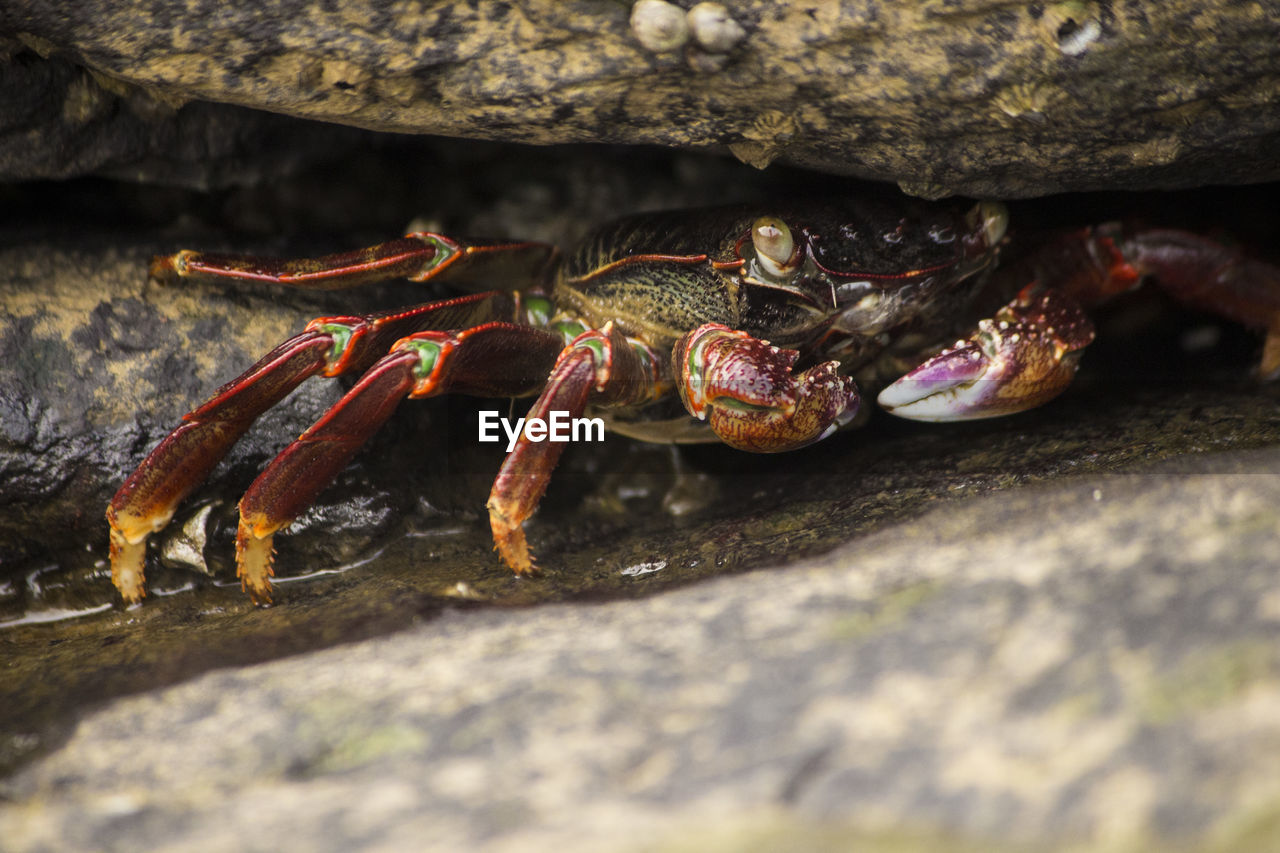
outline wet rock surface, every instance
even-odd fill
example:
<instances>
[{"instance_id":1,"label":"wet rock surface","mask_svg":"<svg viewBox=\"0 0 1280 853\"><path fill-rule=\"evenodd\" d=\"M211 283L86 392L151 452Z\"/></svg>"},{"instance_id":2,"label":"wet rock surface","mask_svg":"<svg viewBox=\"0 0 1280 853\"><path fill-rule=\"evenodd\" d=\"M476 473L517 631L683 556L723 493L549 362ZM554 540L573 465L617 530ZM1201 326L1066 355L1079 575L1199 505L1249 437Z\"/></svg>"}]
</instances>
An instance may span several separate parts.
<instances>
[{"instance_id":1,"label":"wet rock surface","mask_svg":"<svg viewBox=\"0 0 1280 853\"><path fill-rule=\"evenodd\" d=\"M527 2L374 3L267 0L248 10L195 2L96 0L65 8L34 0L20 0L0 10L1 169L6 176L28 178L86 169L199 182L226 180L241 140L274 125L231 105L373 129L539 143L608 142L719 150L761 167L775 160L899 184L910 193L934 198L953 193L1021 197L1073 190L1182 187L1276 179L1278 22L1264 4L1175 0L1159 4L962 2L800 4L763 0L711 4L542 0ZM334 130L284 130L298 144L274 146L295 160L321 156Z\"/></svg>"},{"instance_id":2,"label":"wet rock surface","mask_svg":"<svg viewBox=\"0 0 1280 853\"><path fill-rule=\"evenodd\" d=\"M912 521L888 525L819 557L629 601L417 612L418 624L391 635L256 666L221 671L114 703L84 718L57 751L5 780L0 826L13 849L80 849L160 844L176 849L244 849L274 838L312 849L375 847L608 850L805 845L815 849L859 841L913 850L968 842L987 850L1078 843L1132 851L1177 840L1196 849L1264 849L1274 842L1280 788L1271 758L1280 743L1280 661L1276 657L1280 588L1275 559L1280 458L1273 448L1195 456L937 505ZM109 616L117 669L145 666L148 644L168 644L177 632L148 612ZM206 609L182 642L208 641L215 621L261 631L305 604L293 600L271 611ZM643 585L687 570L674 562L634 581ZM768 510L744 527L755 531L786 510ZM741 519L712 525L715 531L744 531ZM634 539L622 535L609 552L628 551ZM394 581L365 578L387 596Z\"/></svg>"},{"instance_id":3,"label":"wet rock surface","mask_svg":"<svg viewBox=\"0 0 1280 853\"><path fill-rule=\"evenodd\" d=\"M1280 397L1246 377L1258 339L1187 314L1133 329L1152 309L1142 300L1111 312L1073 390L1047 408L1003 421L927 427L876 417L867 428L799 453L757 459L720 448L691 449L674 464L665 451L615 439L569 453L528 535L547 572L537 581L516 580L495 561L480 508L501 455L474 443L475 407L406 403L377 445L281 544L281 607L254 609L228 576L229 539L215 528L209 575L152 566L155 594L141 609L112 610L101 509L122 476L190 405L332 302L247 288L163 288L145 281L147 255L184 246L293 252L356 245L403 229L405 194L362 160L360 189L282 189L276 198L235 192L174 212L175 198L134 195L103 217L100 185L32 225L7 223L0 259L5 355L0 372L5 615L36 617L0 628L0 837L17 849L157 846L235 850L286 837L301 847L680 849L787 839L1000 845L1108 842L1123 851L1175 838L1213 850L1274 842L1279 791L1269 759L1278 744ZM560 239L613 212L775 192L714 161L657 162L619 151L570 167L496 152L457 162L424 194L424 213L455 231ZM200 496L228 510L264 459L312 420L342 385L314 381L266 421ZM1222 210L1261 210L1257 194L1138 200L1153 217L1176 206L1223 225ZM1039 211L1048 221L1077 220L1079 200L1058 199ZM1274 232L1257 215L1232 223L1246 243ZM247 211L247 231L225 231L228 211ZM104 609L50 623L61 609ZM350 224L352 210L367 211L367 232Z\"/></svg>"}]
</instances>

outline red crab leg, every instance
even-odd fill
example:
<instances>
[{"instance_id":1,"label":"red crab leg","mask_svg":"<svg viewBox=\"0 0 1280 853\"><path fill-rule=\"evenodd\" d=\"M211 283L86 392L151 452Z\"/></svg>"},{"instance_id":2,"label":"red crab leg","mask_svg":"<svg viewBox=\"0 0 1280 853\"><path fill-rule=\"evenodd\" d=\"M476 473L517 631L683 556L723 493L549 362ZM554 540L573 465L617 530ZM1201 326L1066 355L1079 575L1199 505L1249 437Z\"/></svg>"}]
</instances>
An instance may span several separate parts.
<instances>
[{"instance_id":1,"label":"red crab leg","mask_svg":"<svg viewBox=\"0 0 1280 853\"><path fill-rule=\"evenodd\" d=\"M1087 307L1134 286L1149 275L1174 298L1191 307L1211 312L1247 327L1263 330L1266 335L1259 375L1266 380L1280 379L1280 267L1247 256L1239 249L1187 232L1163 229L1125 228L1114 224L1072 232L1038 258L1036 274L1043 284L1065 290Z\"/></svg>"},{"instance_id":2,"label":"red crab leg","mask_svg":"<svg viewBox=\"0 0 1280 853\"><path fill-rule=\"evenodd\" d=\"M183 422L145 458L119 489L107 509L113 581L127 603L137 603L145 595L144 561L147 535L166 526L179 503L197 487L257 417L286 396L305 379L319 373L330 376L367 367L399 337L429 327L460 327L511 317L518 311L512 295L501 293L471 295L381 315L320 318L310 323L305 331L281 344L240 376L218 389L209 400L183 417Z\"/></svg>"},{"instance_id":3,"label":"red crab leg","mask_svg":"<svg viewBox=\"0 0 1280 853\"><path fill-rule=\"evenodd\" d=\"M558 252L552 245L529 242L462 241L431 232L415 232L403 237L362 249L307 259L280 259L245 255L197 252L185 250L169 256L157 256L151 261L150 276L163 283L174 283L183 277L210 277L224 280L266 282L323 290L343 289L395 278L406 278L415 281L437 280L457 286L473 282L505 281L516 287L546 282Z\"/></svg>"},{"instance_id":4,"label":"red crab leg","mask_svg":"<svg viewBox=\"0 0 1280 853\"><path fill-rule=\"evenodd\" d=\"M796 375L791 372L799 356L795 350L780 349L742 332L717 324L707 324L682 337L674 346L673 367L678 373L677 388L690 414L708 421L714 432L726 443L739 449L757 452L779 452L798 448L824 438L857 415L859 396L853 379L839 375L837 362L822 363Z\"/></svg>"},{"instance_id":5,"label":"red crab leg","mask_svg":"<svg viewBox=\"0 0 1280 853\"><path fill-rule=\"evenodd\" d=\"M347 394L265 468L240 500L240 521L237 538L237 570L243 586L257 604L271 602L272 537L301 513L393 412L404 397L422 398L451 391L486 396L521 396L541 386L563 344L560 335L539 328L503 323L492 323L456 332L425 331L397 341L391 352L373 365Z\"/></svg>"},{"instance_id":6,"label":"red crab leg","mask_svg":"<svg viewBox=\"0 0 1280 853\"><path fill-rule=\"evenodd\" d=\"M577 336L560 354L543 391L526 417L526 423L536 418L549 423L553 412L571 419L581 417L590 399L617 406L649 400L657 391L659 380L657 360L649 350L633 344L609 322L600 330L590 330ZM564 442L532 440L526 428L504 461L493 485L487 505L496 548L507 565L519 576L534 573L533 559L529 553L522 525L534 512L549 483L554 468L564 448Z\"/></svg>"}]
</instances>

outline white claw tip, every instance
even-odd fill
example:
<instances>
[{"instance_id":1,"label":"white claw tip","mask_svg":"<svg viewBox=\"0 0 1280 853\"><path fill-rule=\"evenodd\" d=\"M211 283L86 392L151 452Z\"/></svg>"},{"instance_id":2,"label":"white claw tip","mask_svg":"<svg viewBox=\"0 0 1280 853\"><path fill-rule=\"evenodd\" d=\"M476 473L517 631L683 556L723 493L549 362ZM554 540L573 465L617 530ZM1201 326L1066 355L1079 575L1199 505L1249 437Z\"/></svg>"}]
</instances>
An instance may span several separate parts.
<instances>
[{"instance_id":1,"label":"white claw tip","mask_svg":"<svg viewBox=\"0 0 1280 853\"><path fill-rule=\"evenodd\" d=\"M876 399L882 409L896 416L919 421L942 422L966 419L961 395L972 385L971 381L959 380L952 382L901 379L882 390Z\"/></svg>"}]
</instances>

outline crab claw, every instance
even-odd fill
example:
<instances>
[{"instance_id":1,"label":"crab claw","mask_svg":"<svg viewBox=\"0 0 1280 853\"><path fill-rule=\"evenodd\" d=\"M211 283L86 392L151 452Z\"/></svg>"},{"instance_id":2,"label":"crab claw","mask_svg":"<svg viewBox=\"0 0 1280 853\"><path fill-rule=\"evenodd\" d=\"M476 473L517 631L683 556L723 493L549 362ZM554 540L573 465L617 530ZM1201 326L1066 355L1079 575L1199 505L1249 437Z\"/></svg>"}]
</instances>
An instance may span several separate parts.
<instances>
[{"instance_id":1,"label":"crab claw","mask_svg":"<svg viewBox=\"0 0 1280 853\"><path fill-rule=\"evenodd\" d=\"M994 417L1023 411L1043 404L1059 394L1073 378L1081 350L1095 339L1094 327L1077 304L1057 290L1042 290L1032 283L992 318L981 321L975 334L931 358L884 389L877 398L881 407L897 416L920 421L952 421Z\"/></svg>"},{"instance_id":2,"label":"crab claw","mask_svg":"<svg viewBox=\"0 0 1280 853\"><path fill-rule=\"evenodd\" d=\"M705 324L676 342L673 357L681 372L676 386L688 411L700 419L707 420L713 431L726 443L738 449L756 452L777 452L799 448L822 439L850 421L858 410L859 396L852 378L838 374L838 362L821 363L795 375L792 370L799 356L796 351L774 347L745 333L717 324Z\"/></svg>"}]
</instances>

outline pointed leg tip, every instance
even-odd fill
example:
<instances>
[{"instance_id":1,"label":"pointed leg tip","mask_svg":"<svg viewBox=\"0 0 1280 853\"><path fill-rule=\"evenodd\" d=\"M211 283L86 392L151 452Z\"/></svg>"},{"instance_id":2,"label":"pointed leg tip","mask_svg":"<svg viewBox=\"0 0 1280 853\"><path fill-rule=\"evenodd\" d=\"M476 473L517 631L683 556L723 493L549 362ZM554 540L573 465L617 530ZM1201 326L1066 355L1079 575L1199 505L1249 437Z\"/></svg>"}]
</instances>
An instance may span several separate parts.
<instances>
[{"instance_id":1,"label":"pointed leg tip","mask_svg":"<svg viewBox=\"0 0 1280 853\"><path fill-rule=\"evenodd\" d=\"M259 587L249 586L244 588L253 604L258 607L263 608L271 608L274 604L274 590L272 585L268 582L265 586Z\"/></svg>"},{"instance_id":2,"label":"pointed leg tip","mask_svg":"<svg viewBox=\"0 0 1280 853\"><path fill-rule=\"evenodd\" d=\"M112 573L112 581L126 605L140 604L146 595L145 573L146 537L136 542L130 542L113 529L111 533L110 546L110 558Z\"/></svg>"},{"instance_id":3,"label":"pointed leg tip","mask_svg":"<svg viewBox=\"0 0 1280 853\"><path fill-rule=\"evenodd\" d=\"M148 270L148 275L151 280L163 285L168 285L176 283L180 276L181 259L185 253L181 252L173 255L157 255L152 257Z\"/></svg>"},{"instance_id":4,"label":"pointed leg tip","mask_svg":"<svg viewBox=\"0 0 1280 853\"><path fill-rule=\"evenodd\" d=\"M142 604L146 596L146 591L144 587L141 587L127 591L123 588L119 588L121 599L126 608L137 606Z\"/></svg>"},{"instance_id":5,"label":"pointed leg tip","mask_svg":"<svg viewBox=\"0 0 1280 853\"><path fill-rule=\"evenodd\" d=\"M240 579L242 588L249 596L256 606L270 606L273 601L273 589L270 579L274 574L273 565L274 548L273 543L274 532L262 533L255 532L255 525L242 518L237 534L236 553L237 575Z\"/></svg>"},{"instance_id":6,"label":"pointed leg tip","mask_svg":"<svg viewBox=\"0 0 1280 853\"><path fill-rule=\"evenodd\" d=\"M503 561L517 576L531 576L537 574L538 570L529 552L521 521L513 521L492 500L489 505L491 528L496 549Z\"/></svg>"},{"instance_id":7,"label":"pointed leg tip","mask_svg":"<svg viewBox=\"0 0 1280 853\"><path fill-rule=\"evenodd\" d=\"M517 576L524 577L536 576L540 571L528 549L527 543L522 528L517 527L513 532L501 539L495 539L495 548L499 553L503 561Z\"/></svg>"}]
</instances>

